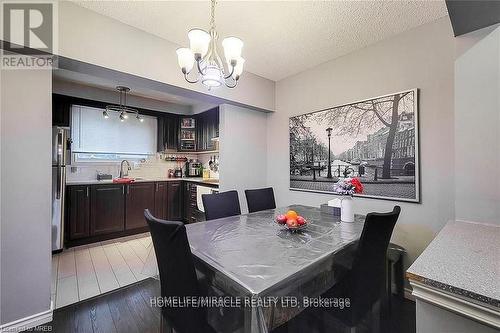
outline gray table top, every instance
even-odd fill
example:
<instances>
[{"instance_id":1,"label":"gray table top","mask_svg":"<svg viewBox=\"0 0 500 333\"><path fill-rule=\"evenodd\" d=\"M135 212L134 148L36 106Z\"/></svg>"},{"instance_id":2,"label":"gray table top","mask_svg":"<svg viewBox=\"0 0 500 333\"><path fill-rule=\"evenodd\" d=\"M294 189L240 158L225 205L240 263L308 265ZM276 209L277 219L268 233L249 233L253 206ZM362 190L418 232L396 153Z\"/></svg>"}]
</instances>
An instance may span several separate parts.
<instances>
[{"instance_id":1,"label":"gray table top","mask_svg":"<svg viewBox=\"0 0 500 333\"><path fill-rule=\"evenodd\" d=\"M500 308L500 282L499 277L500 249L500 226L462 221L451 221L443 228L431 243L410 267L407 272L408 279L417 281L445 291L483 303L487 304L496 308Z\"/></svg>"},{"instance_id":2,"label":"gray table top","mask_svg":"<svg viewBox=\"0 0 500 333\"><path fill-rule=\"evenodd\" d=\"M364 216L356 215L354 223L340 223L339 217L321 212L319 208L299 205L292 206L186 225L187 233L193 255L240 285L251 294L258 295L290 277L305 272L326 257L333 255L360 237L364 223ZM276 215L285 212L291 208L308 220L309 224L305 230L294 233L279 225L273 220Z\"/></svg>"}]
</instances>

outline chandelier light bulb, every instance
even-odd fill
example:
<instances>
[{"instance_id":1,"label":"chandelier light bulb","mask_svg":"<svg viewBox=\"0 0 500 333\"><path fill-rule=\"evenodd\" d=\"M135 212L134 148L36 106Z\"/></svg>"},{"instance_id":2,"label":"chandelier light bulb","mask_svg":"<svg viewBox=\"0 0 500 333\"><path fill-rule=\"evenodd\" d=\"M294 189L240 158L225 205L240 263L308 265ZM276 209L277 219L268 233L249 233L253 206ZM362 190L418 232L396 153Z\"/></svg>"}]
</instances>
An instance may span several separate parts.
<instances>
[{"instance_id":1,"label":"chandelier light bulb","mask_svg":"<svg viewBox=\"0 0 500 333\"><path fill-rule=\"evenodd\" d=\"M190 43L190 48L196 60L198 60L202 58L206 55L208 51L211 38L209 34L205 31L201 29L193 29L188 32L188 36Z\"/></svg>"},{"instance_id":2,"label":"chandelier light bulb","mask_svg":"<svg viewBox=\"0 0 500 333\"><path fill-rule=\"evenodd\" d=\"M144 118L142 117L138 114L137 113L136 119L140 121L140 122L144 122Z\"/></svg>"},{"instance_id":3,"label":"chandelier light bulb","mask_svg":"<svg viewBox=\"0 0 500 333\"><path fill-rule=\"evenodd\" d=\"M240 39L236 37L227 37L222 41L222 45L224 50L224 55L227 63L231 66L237 59L241 57L241 54L243 45L243 41Z\"/></svg>"},{"instance_id":4,"label":"chandelier light bulb","mask_svg":"<svg viewBox=\"0 0 500 333\"><path fill-rule=\"evenodd\" d=\"M176 51L178 59L178 64L185 74L189 73L193 67L195 61L193 52L188 48L178 48Z\"/></svg>"}]
</instances>

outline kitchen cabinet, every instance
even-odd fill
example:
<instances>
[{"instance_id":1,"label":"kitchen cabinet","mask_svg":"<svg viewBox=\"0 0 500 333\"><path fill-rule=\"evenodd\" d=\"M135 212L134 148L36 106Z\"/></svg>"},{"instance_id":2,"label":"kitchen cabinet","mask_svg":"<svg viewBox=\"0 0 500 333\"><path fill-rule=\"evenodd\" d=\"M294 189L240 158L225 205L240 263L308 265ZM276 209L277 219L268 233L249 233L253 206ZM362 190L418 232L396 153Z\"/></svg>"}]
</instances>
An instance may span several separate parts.
<instances>
[{"instance_id":1,"label":"kitchen cabinet","mask_svg":"<svg viewBox=\"0 0 500 333\"><path fill-rule=\"evenodd\" d=\"M182 220L182 185L181 181L168 181L167 196L168 218L169 220L180 221Z\"/></svg>"},{"instance_id":2,"label":"kitchen cabinet","mask_svg":"<svg viewBox=\"0 0 500 333\"><path fill-rule=\"evenodd\" d=\"M198 184L183 180L171 180L169 181L147 182L138 182L126 185L110 183L106 184L72 185L67 186L66 227L65 244L70 247L148 231L148 227L144 217L144 210L149 208L155 217L166 220L180 221L184 220L187 224L204 220L204 214L197 209L196 192Z\"/></svg>"},{"instance_id":3,"label":"kitchen cabinet","mask_svg":"<svg viewBox=\"0 0 500 333\"><path fill-rule=\"evenodd\" d=\"M93 236L106 234L116 232L124 231L125 209L125 186L118 184L107 184L105 185L91 185L90 230L90 235Z\"/></svg>"},{"instance_id":4,"label":"kitchen cabinet","mask_svg":"<svg viewBox=\"0 0 500 333\"><path fill-rule=\"evenodd\" d=\"M126 200L125 209L125 230L129 230L148 226L144 217L144 209L149 209L152 213L155 209L155 183L136 183L125 185L125 196Z\"/></svg>"},{"instance_id":5,"label":"kitchen cabinet","mask_svg":"<svg viewBox=\"0 0 500 333\"><path fill-rule=\"evenodd\" d=\"M155 185L155 205L154 216L160 219L168 220L168 201L167 197L168 189L168 182L156 182Z\"/></svg>"},{"instance_id":6,"label":"kitchen cabinet","mask_svg":"<svg viewBox=\"0 0 500 333\"><path fill-rule=\"evenodd\" d=\"M68 229L66 235L72 240L88 237L90 234L90 186L73 186L68 188L67 197L69 202L68 215Z\"/></svg>"},{"instance_id":7,"label":"kitchen cabinet","mask_svg":"<svg viewBox=\"0 0 500 333\"><path fill-rule=\"evenodd\" d=\"M158 136L157 143L158 147L156 150L160 152L166 150L177 150L179 146L180 116L173 114L164 114L160 116L157 116L158 122Z\"/></svg>"},{"instance_id":8,"label":"kitchen cabinet","mask_svg":"<svg viewBox=\"0 0 500 333\"><path fill-rule=\"evenodd\" d=\"M218 107L196 115L196 143L197 151L210 151L216 149L216 143L211 139L219 136L219 109Z\"/></svg>"}]
</instances>

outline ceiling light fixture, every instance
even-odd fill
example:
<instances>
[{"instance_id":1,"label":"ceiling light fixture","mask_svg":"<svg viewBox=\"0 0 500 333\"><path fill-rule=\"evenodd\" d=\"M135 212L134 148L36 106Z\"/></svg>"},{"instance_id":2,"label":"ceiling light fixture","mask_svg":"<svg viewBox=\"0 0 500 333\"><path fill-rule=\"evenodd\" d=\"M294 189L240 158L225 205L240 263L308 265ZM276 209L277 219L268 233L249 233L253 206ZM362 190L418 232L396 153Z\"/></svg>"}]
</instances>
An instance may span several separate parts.
<instances>
[{"instance_id":1,"label":"ceiling light fixture","mask_svg":"<svg viewBox=\"0 0 500 333\"><path fill-rule=\"evenodd\" d=\"M119 118L122 122L129 118L129 114L134 114L137 120L141 122L144 121L143 117L139 115L139 112L135 109L127 107L127 94L130 90L130 88L122 86L117 86L116 89L119 93L119 105L107 105L105 111L103 111L103 116L105 119L109 118L109 112L120 112Z\"/></svg>"},{"instance_id":2,"label":"ceiling light fixture","mask_svg":"<svg viewBox=\"0 0 500 333\"><path fill-rule=\"evenodd\" d=\"M243 65L245 61L241 56L243 44L242 40L236 37L227 37L222 42L227 69L227 71L217 51L218 32L215 29L215 12L216 0L211 0L211 13L210 28L209 32L196 28L189 31L188 36L190 43L190 48L177 48L178 63L184 76L186 81L190 83L196 83L200 81L209 89L221 86L223 84L230 88L235 88L243 71ZM188 77L196 63L198 78L193 80Z\"/></svg>"}]
</instances>

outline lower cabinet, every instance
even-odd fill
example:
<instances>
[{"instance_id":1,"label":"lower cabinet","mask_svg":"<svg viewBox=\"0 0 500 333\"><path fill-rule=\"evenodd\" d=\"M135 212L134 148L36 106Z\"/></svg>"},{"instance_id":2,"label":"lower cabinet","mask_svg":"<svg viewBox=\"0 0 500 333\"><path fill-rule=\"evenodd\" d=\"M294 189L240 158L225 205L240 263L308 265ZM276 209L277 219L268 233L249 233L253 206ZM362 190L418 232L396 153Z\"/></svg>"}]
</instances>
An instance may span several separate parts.
<instances>
[{"instance_id":1,"label":"lower cabinet","mask_svg":"<svg viewBox=\"0 0 500 333\"><path fill-rule=\"evenodd\" d=\"M167 200L168 214L168 219L174 221L182 221L182 183L179 181L168 182Z\"/></svg>"},{"instance_id":2,"label":"lower cabinet","mask_svg":"<svg viewBox=\"0 0 500 333\"><path fill-rule=\"evenodd\" d=\"M123 231L124 230L125 208L125 202L124 198L125 194L125 189L124 185L110 185L95 185L91 186L90 232L90 236L94 236Z\"/></svg>"},{"instance_id":3,"label":"lower cabinet","mask_svg":"<svg viewBox=\"0 0 500 333\"><path fill-rule=\"evenodd\" d=\"M66 245L73 246L101 240L108 238L112 238L147 230L147 223L144 217L144 210L149 209L155 217L166 220L183 220L183 181L165 181L163 182L139 182L127 185L117 184L71 185L67 188L68 194L66 228Z\"/></svg>"},{"instance_id":4,"label":"lower cabinet","mask_svg":"<svg viewBox=\"0 0 500 333\"><path fill-rule=\"evenodd\" d=\"M167 200L168 186L167 182L157 182L155 185L155 209L153 213L155 217L160 218L158 219L168 220L168 202Z\"/></svg>"},{"instance_id":5,"label":"lower cabinet","mask_svg":"<svg viewBox=\"0 0 500 333\"><path fill-rule=\"evenodd\" d=\"M82 238L89 237L90 233L90 186L71 186L67 193L67 197L69 206L68 211L68 226L66 236L73 240Z\"/></svg>"},{"instance_id":6,"label":"lower cabinet","mask_svg":"<svg viewBox=\"0 0 500 333\"><path fill-rule=\"evenodd\" d=\"M144 217L144 210L148 208L151 212L155 212L155 183L138 183L132 184L125 185L126 206L125 217L125 230L129 230L148 226Z\"/></svg>"}]
</instances>

